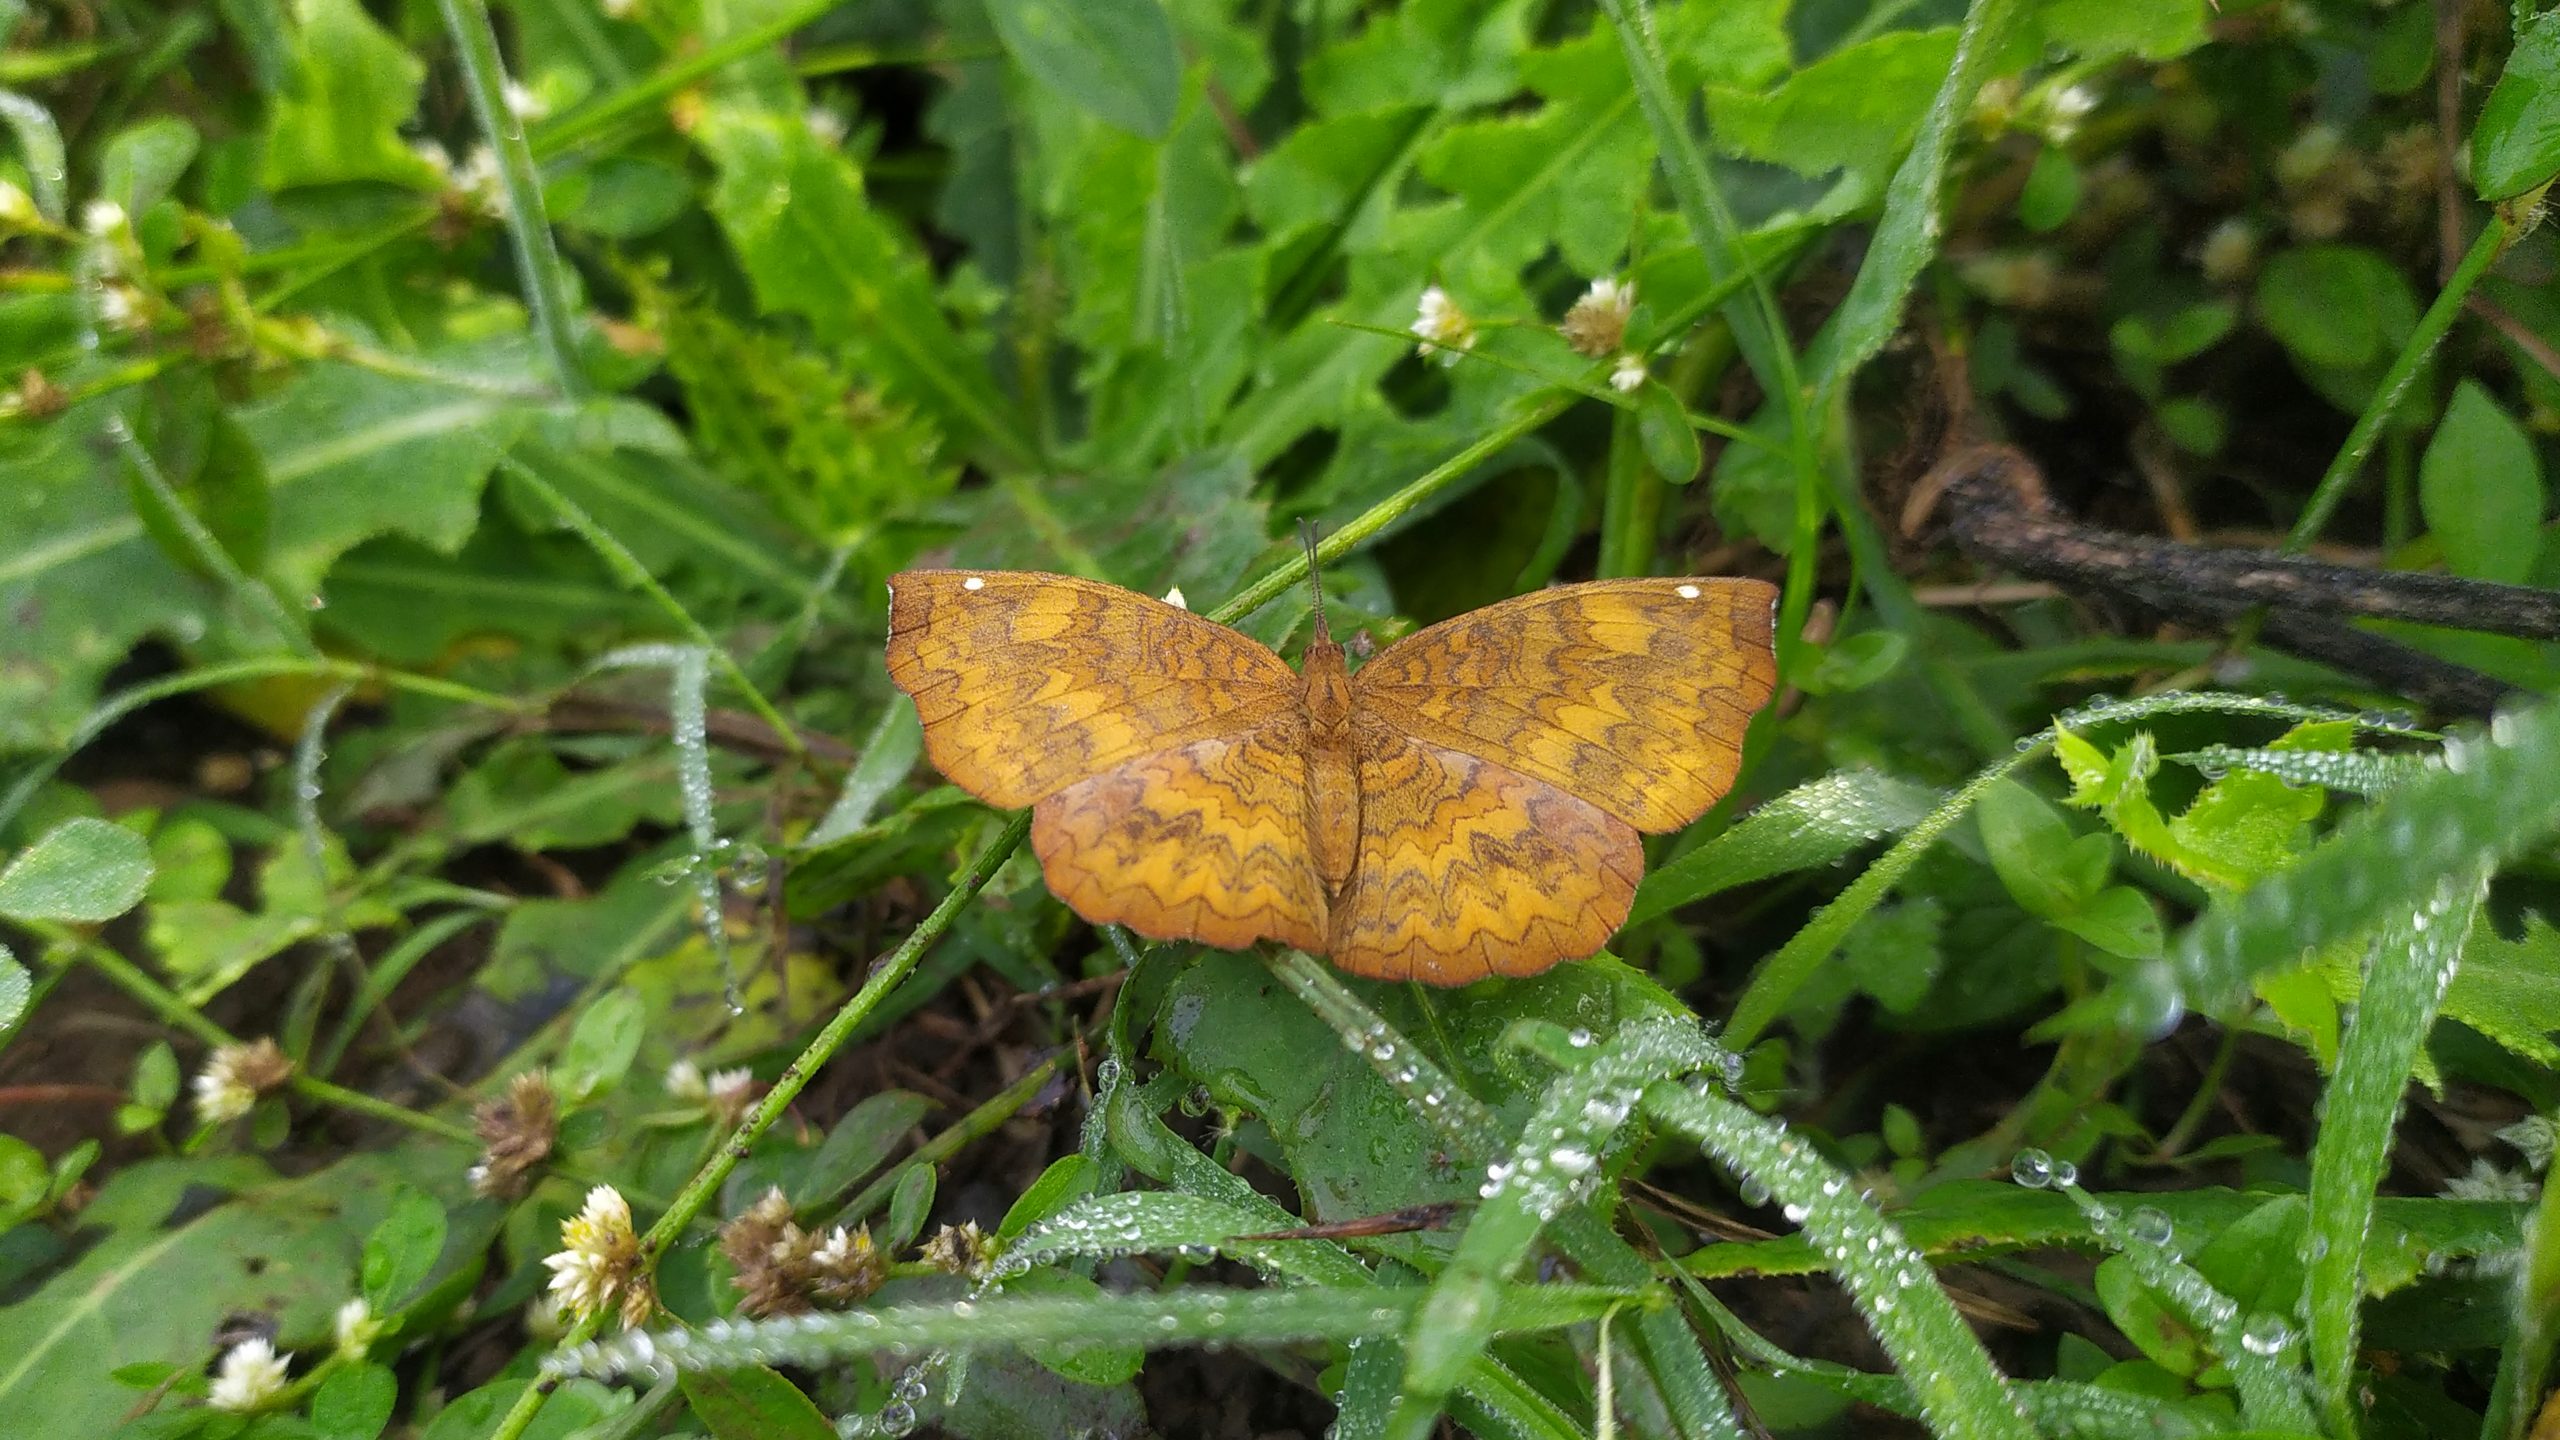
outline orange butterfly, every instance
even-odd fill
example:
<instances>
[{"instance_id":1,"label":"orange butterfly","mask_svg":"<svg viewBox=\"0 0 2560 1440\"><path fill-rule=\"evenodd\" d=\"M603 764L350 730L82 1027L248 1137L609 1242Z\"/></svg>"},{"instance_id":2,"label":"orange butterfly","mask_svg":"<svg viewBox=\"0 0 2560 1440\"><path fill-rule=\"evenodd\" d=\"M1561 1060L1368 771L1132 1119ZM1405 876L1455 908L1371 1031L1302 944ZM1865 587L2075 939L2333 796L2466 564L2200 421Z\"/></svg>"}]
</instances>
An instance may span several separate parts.
<instances>
[{"instance_id":1,"label":"orange butterfly","mask_svg":"<svg viewBox=\"0 0 2560 1440\"><path fill-rule=\"evenodd\" d=\"M1625 919L1644 864L1637 832L1670 832L1692 821L1733 785L1745 726L1774 689L1774 586L1748 579L1629 579L1555 587L1514 598L1415 632L1350 673L1319 609L1300 673L1258 642L1179 607L1102 583L1032 572L912 570L891 578L889 674L917 705L930 759L954 783L995 807L1033 807L1032 842L1051 890L1086 920L1229 948L1278 939L1360 975L1455 986L1492 975L1528 975L1597 952Z\"/></svg>"}]
</instances>

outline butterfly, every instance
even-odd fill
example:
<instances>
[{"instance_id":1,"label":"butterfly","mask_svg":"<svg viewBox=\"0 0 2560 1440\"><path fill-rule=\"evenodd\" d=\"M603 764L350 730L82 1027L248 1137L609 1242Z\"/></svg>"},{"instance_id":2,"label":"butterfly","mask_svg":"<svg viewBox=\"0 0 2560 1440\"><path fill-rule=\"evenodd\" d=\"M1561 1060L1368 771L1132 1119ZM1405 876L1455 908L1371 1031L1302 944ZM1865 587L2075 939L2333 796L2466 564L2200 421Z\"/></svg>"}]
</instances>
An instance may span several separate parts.
<instances>
[{"instance_id":1,"label":"butterfly","mask_svg":"<svg viewBox=\"0 0 2560 1440\"><path fill-rule=\"evenodd\" d=\"M1685 827L1732 787L1746 724L1773 692L1775 587L1745 578L1620 579L1553 587L1510 599L1409 634L1352 671L1326 628L1320 596L1299 671L1254 639L1172 604L1091 580L1031 572L919 569L892 576L887 667L918 708L928 758L947 779L994 807L1033 809L1030 839L1051 891L1084 919L1234 950L1268 939L1320 955L1352 974L1456 986L1494 975L1526 976L1600 950L1626 917L1644 864L1638 835Z\"/></svg>"}]
</instances>

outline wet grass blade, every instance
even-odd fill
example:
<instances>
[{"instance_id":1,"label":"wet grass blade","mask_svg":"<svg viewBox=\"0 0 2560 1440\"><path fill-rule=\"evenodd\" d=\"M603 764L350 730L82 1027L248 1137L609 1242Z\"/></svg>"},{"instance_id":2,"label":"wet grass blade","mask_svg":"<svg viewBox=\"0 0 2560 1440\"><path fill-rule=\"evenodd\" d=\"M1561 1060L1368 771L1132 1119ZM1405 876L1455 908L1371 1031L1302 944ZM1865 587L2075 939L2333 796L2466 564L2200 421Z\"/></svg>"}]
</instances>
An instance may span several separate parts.
<instances>
[{"instance_id":1,"label":"wet grass blade","mask_svg":"<svg viewBox=\"0 0 2560 1440\"><path fill-rule=\"evenodd\" d=\"M1864 845L1919 824L1941 797L1929 789L1869 769L1839 771L1798 787L1753 809L1730 829L1649 874L1638 887L1627 924L1631 926L1707 896L1775 875L1835 863Z\"/></svg>"}]
</instances>

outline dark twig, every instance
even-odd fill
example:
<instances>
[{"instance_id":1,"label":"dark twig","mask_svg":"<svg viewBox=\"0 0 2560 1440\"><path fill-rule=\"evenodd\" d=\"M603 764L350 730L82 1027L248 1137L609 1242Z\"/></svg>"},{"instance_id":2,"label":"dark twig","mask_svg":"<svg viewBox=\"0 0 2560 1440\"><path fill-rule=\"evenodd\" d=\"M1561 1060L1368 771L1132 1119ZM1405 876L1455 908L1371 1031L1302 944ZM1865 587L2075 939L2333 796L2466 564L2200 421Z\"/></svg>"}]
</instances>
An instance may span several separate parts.
<instances>
[{"instance_id":1,"label":"dark twig","mask_svg":"<svg viewBox=\"0 0 2560 1440\"><path fill-rule=\"evenodd\" d=\"M2186 624L2224 626L2266 606L2265 636L2285 649L2360 676L2430 705L2466 713L2485 713L2516 692L2511 685L2345 623L2348 617L2381 618L2536 639L2560 639L2560 593L2421 573L2382 571L2330 564L2272 551L2212 549L2082 525L2055 510L2036 466L2014 448L1986 445L1954 450L1920 483L1904 516L1907 532L1939 509L1957 544L1975 559L2024 577L2044 580L2092 601L2126 603Z\"/></svg>"}]
</instances>

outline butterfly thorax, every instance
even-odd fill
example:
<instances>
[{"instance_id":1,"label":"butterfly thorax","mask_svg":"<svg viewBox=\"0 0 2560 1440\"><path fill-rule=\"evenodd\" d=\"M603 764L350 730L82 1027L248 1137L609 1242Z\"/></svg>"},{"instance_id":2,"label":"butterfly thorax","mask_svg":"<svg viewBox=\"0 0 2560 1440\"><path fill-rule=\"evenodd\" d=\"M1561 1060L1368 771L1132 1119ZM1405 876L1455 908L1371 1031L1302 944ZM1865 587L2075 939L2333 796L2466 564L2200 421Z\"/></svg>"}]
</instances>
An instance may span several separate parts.
<instances>
[{"instance_id":1,"label":"butterfly thorax","mask_svg":"<svg viewBox=\"0 0 2560 1440\"><path fill-rule=\"evenodd\" d=\"M1310 832L1318 868L1330 891L1339 892L1350 877L1356 863L1360 823L1360 800L1352 728L1352 695L1343 650L1320 628L1303 653L1300 690L1307 723L1306 760L1310 810Z\"/></svg>"}]
</instances>

